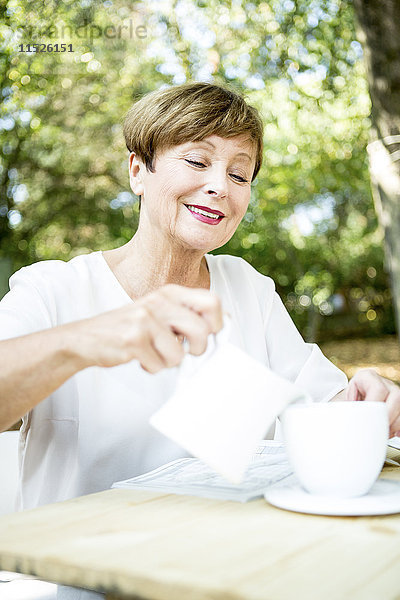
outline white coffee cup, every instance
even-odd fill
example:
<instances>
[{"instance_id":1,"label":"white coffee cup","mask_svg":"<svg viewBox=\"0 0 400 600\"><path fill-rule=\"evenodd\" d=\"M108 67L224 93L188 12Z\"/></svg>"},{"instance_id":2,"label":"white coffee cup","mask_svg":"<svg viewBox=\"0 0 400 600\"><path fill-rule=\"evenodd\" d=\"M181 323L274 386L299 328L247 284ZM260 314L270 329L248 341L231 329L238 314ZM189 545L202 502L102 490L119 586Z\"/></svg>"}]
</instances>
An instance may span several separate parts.
<instances>
[{"instance_id":1,"label":"white coffee cup","mask_svg":"<svg viewBox=\"0 0 400 600\"><path fill-rule=\"evenodd\" d=\"M352 497L364 495L369 491L379 475L385 460L389 429L387 406L380 402L356 401L340 401L336 402L291 405L286 409L281 417L289 461L301 485L310 493L323 496Z\"/></svg>"}]
</instances>

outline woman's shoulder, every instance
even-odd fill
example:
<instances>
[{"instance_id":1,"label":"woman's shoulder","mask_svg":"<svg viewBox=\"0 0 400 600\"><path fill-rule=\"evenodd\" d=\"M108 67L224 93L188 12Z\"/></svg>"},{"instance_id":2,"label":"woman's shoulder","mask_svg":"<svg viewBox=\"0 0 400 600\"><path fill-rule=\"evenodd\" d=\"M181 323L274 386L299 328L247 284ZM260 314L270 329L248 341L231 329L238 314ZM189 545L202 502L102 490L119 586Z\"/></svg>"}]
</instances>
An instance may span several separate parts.
<instances>
[{"instance_id":1,"label":"woman's shoulder","mask_svg":"<svg viewBox=\"0 0 400 600\"><path fill-rule=\"evenodd\" d=\"M19 284L24 284L36 287L40 290L62 288L76 289L89 279L94 262L98 259L98 252L78 255L67 261L61 260L42 260L23 267L14 273L10 278L10 289Z\"/></svg>"},{"instance_id":2,"label":"woman's shoulder","mask_svg":"<svg viewBox=\"0 0 400 600\"><path fill-rule=\"evenodd\" d=\"M48 260L40 261L24 267L12 275L9 282L10 292L9 301L16 302L27 311L28 306L33 307L33 299L35 299L34 307L38 313L49 315L49 321L53 326L90 315L92 311L98 309L95 298L102 298L102 294L96 294L97 288L102 282L100 261L98 269L96 265L98 260L97 253L76 256L69 261L57 260Z\"/></svg>"},{"instance_id":3,"label":"woman's shoulder","mask_svg":"<svg viewBox=\"0 0 400 600\"><path fill-rule=\"evenodd\" d=\"M54 282L65 280L70 282L72 280L81 278L90 268L92 262L97 259L98 252L94 252L89 254L79 255L67 261L61 260L44 260L36 262L21 268L12 275L10 279L10 286L16 281L23 280L28 281L33 284L39 284L45 281Z\"/></svg>"}]
</instances>

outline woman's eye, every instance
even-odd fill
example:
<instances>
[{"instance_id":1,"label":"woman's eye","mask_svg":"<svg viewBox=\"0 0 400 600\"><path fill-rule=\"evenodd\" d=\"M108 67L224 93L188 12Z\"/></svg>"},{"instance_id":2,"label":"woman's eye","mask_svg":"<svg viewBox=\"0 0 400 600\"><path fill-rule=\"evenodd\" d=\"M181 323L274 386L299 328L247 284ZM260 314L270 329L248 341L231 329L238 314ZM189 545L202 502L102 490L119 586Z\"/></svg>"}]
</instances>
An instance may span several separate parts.
<instances>
[{"instance_id":1,"label":"woman's eye","mask_svg":"<svg viewBox=\"0 0 400 600\"><path fill-rule=\"evenodd\" d=\"M242 183L248 182L249 181L241 176L234 174L230 175L238 181Z\"/></svg>"},{"instance_id":2,"label":"woman's eye","mask_svg":"<svg viewBox=\"0 0 400 600\"><path fill-rule=\"evenodd\" d=\"M185 161L191 165L196 166L194 167L203 168L207 166L203 163L196 161L191 160L189 159L185 159ZM248 183L247 179L239 175L235 174L231 174L231 177L236 181L242 183Z\"/></svg>"},{"instance_id":3,"label":"woman's eye","mask_svg":"<svg viewBox=\"0 0 400 600\"><path fill-rule=\"evenodd\" d=\"M186 162L188 162L188 163L197 167L204 167L206 166L202 163L194 161L187 159L186 158Z\"/></svg>"}]
</instances>

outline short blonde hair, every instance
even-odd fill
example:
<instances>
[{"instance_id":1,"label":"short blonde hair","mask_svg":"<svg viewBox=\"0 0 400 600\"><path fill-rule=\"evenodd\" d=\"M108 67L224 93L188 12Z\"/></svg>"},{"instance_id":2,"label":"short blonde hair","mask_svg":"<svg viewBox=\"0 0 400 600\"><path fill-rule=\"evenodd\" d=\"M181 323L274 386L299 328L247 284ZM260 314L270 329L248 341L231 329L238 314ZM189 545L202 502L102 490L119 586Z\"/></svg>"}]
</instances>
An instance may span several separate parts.
<instances>
[{"instance_id":1,"label":"short blonde hair","mask_svg":"<svg viewBox=\"0 0 400 600\"><path fill-rule=\"evenodd\" d=\"M256 177L262 164L263 142L263 125L258 111L247 103L242 96L235 91L221 86L202 82L194 82L154 91L145 95L131 107L125 119L123 129L127 147L130 152L135 152L139 159L145 163L147 169L154 173L153 162L156 152L191 141L199 141L211 135L217 135L228 138L246 134L254 145L256 152L256 160L252 180Z\"/></svg>"}]
</instances>

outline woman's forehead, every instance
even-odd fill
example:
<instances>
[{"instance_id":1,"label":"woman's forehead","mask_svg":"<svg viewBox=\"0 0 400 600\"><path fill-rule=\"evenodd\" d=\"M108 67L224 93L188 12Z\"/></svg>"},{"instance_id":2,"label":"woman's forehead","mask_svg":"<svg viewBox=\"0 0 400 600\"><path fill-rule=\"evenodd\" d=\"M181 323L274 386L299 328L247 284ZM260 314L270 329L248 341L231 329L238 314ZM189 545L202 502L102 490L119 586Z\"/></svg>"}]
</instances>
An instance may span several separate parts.
<instances>
[{"instance_id":1,"label":"woman's forehead","mask_svg":"<svg viewBox=\"0 0 400 600\"><path fill-rule=\"evenodd\" d=\"M189 141L182 144L177 147L181 150L185 150L195 147L202 147L213 153L226 155L227 154L240 157L249 161L255 160L255 144L248 136L242 135L229 138L224 138L217 135L211 135L201 140L195 141Z\"/></svg>"}]
</instances>

